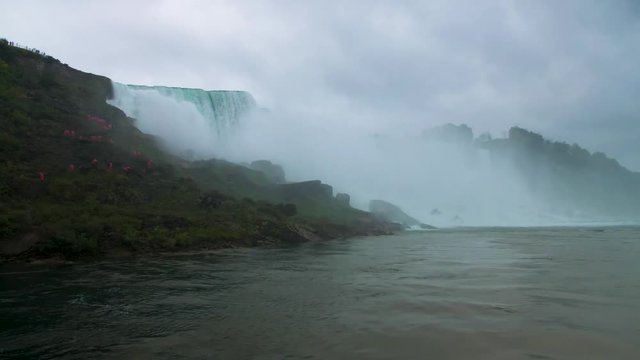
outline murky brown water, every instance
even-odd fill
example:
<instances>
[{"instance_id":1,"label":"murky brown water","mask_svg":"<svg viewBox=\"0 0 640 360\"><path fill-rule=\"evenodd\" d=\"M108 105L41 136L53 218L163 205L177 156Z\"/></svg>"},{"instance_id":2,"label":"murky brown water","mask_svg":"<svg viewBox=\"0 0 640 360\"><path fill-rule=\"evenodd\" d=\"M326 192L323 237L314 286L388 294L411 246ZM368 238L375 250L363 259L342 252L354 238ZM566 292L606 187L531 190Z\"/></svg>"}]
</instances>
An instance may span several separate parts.
<instances>
[{"instance_id":1,"label":"murky brown water","mask_svg":"<svg viewBox=\"0 0 640 360\"><path fill-rule=\"evenodd\" d=\"M640 359L640 228L558 228L554 229L478 229L448 230L307 244L288 248L235 250L222 253L85 264L54 268L0 266L0 358L108 358L155 359L160 358L303 359Z\"/></svg>"}]
</instances>

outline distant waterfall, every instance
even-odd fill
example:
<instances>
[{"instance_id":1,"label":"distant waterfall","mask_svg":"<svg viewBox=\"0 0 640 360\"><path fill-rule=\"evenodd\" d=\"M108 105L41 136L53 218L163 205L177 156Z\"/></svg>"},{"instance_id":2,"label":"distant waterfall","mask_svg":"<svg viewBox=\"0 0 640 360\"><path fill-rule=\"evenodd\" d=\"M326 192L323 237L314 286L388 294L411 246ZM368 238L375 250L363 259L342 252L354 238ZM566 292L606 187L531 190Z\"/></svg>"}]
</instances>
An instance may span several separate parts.
<instances>
[{"instance_id":1,"label":"distant waterfall","mask_svg":"<svg viewBox=\"0 0 640 360\"><path fill-rule=\"evenodd\" d=\"M113 82L113 98L107 102L112 105L117 107L136 120L136 126L143 132L159 136L171 150L179 154L189 153L195 154L199 157L206 157L215 154L216 147L222 143L239 124L257 108L256 103L251 94L241 91L209 91L198 89L177 88L173 87L129 85Z\"/></svg>"}]
</instances>

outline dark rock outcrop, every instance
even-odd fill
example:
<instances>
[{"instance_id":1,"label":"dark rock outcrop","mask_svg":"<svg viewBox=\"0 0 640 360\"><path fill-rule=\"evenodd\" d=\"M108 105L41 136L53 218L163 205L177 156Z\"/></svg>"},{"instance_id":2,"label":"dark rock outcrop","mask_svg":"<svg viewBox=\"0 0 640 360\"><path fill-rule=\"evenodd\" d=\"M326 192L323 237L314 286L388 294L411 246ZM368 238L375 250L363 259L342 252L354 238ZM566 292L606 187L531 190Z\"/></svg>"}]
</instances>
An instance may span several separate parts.
<instances>
[{"instance_id":1,"label":"dark rock outcrop","mask_svg":"<svg viewBox=\"0 0 640 360\"><path fill-rule=\"evenodd\" d=\"M335 197L337 201L343 205L348 206L350 206L350 195L345 193L337 193Z\"/></svg>"},{"instance_id":2,"label":"dark rock outcrop","mask_svg":"<svg viewBox=\"0 0 640 360\"><path fill-rule=\"evenodd\" d=\"M277 184L282 184L286 182L284 169L280 165L274 164L270 161L266 160L258 160L252 162L249 167L254 170L262 172L267 178L271 182Z\"/></svg>"}]
</instances>

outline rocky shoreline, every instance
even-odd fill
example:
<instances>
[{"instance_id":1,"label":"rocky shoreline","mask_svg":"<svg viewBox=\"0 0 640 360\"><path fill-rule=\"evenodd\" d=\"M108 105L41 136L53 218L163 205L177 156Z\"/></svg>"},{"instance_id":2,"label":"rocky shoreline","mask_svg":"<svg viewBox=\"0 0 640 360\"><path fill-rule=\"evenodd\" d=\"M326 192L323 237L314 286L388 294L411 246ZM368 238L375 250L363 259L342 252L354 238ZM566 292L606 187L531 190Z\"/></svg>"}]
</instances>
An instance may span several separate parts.
<instances>
[{"instance_id":1,"label":"rocky shoreline","mask_svg":"<svg viewBox=\"0 0 640 360\"><path fill-rule=\"evenodd\" d=\"M170 249L164 248L158 248L136 249L119 246L104 247L105 251L98 254L77 257L70 259L59 253L44 256L38 255L34 248L38 243L33 234L11 242L3 241L0 247L0 264L17 263L36 265L70 265L81 262L120 259L134 259L146 257L207 254L205 253L217 253L221 251L233 249L243 249L278 246L311 242L326 241L372 236L378 236L393 235L402 230L398 225L380 222L378 226L367 229L351 229L345 233L335 229L320 231L305 225L295 224L290 226L291 237L279 239L271 238L248 240L244 242L215 242L192 244L183 247Z\"/></svg>"}]
</instances>

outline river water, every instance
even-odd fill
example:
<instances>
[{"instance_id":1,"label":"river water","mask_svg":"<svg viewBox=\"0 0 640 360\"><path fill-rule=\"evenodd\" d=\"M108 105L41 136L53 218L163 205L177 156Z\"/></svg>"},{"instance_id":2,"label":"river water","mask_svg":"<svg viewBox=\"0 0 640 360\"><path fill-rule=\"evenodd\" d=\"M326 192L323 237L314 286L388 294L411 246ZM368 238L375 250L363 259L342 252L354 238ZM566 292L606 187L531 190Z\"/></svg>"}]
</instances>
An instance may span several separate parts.
<instances>
[{"instance_id":1,"label":"river water","mask_svg":"<svg viewBox=\"0 0 640 360\"><path fill-rule=\"evenodd\" d=\"M640 228L538 228L464 229L406 233L401 235L309 243L293 247L232 250L206 254L166 256L50 267L0 265L0 358L63 358L172 359L176 358L255 359L640 359Z\"/></svg>"}]
</instances>

